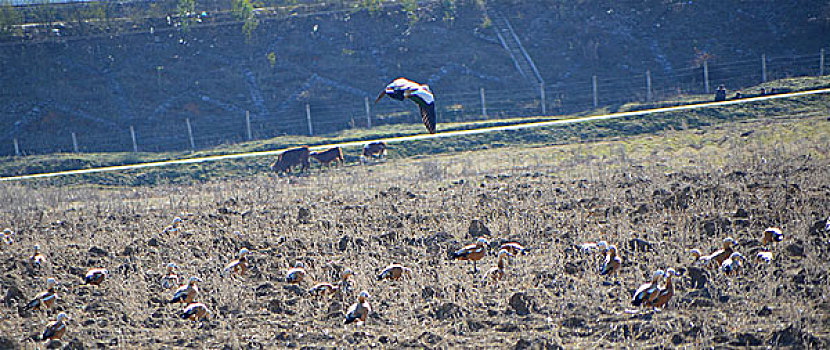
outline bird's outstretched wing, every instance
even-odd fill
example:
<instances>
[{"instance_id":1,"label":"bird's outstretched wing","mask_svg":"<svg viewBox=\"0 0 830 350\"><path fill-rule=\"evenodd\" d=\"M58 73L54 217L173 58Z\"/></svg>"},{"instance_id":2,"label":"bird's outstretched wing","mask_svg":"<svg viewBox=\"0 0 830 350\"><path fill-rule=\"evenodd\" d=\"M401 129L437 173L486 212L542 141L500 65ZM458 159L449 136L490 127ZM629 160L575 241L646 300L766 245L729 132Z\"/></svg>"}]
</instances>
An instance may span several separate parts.
<instances>
[{"instance_id":1,"label":"bird's outstretched wing","mask_svg":"<svg viewBox=\"0 0 830 350\"><path fill-rule=\"evenodd\" d=\"M427 129L429 133L436 133L436 129L437 117L434 102L427 103L425 100L416 94L412 94L408 97L412 100L418 105L421 114L422 120Z\"/></svg>"}]
</instances>

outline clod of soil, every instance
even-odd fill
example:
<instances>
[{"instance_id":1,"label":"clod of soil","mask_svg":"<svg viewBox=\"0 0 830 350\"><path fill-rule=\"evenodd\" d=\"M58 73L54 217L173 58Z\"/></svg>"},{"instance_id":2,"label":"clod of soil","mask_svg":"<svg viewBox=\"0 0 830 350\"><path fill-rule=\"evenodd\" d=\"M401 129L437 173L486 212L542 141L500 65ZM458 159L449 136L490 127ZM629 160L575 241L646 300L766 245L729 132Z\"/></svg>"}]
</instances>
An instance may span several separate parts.
<instances>
[{"instance_id":1,"label":"clod of soil","mask_svg":"<svg viewBox=\"0 0 830 350\"><path fill-rule=\"evenodd\" d=\"M510 298L508 305L519 315L526 315L530 313L529 307L531 302L527 294L522 292L514 293Z\"/></svg>"},{"instance_id":2,"label":"clod of soil","mask_svg":"<svg viewBox=\"0 0 830 350\"><path fill-rule=\"evenodd\" d=\"M480 220L475 219L472 220L468 229L468 237L475 238L485 236L490 236L491 232L489 228Z\"/></svg>"}]
</instances>

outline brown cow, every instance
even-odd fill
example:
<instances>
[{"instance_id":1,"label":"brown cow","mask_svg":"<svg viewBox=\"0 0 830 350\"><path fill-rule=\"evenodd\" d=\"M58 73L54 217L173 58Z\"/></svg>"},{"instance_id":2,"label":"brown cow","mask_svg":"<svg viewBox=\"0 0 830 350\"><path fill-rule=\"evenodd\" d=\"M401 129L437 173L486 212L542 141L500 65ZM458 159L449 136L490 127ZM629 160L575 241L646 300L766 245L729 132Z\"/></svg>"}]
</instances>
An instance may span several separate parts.
<instances>
[{"instance_id":1,"label":"brown cow","mask_svg":"<svg viewBox=\"0 0 830 350\"><path fill-rule=\"evenodd\" d=\"M376 142L372 142L365 145L363 149L363 154L360 160L366 161L368 157L382 158L385 157L387 147L385 143L381 141Z\"/></svg>"},{"instance_id":2,"label":"brown cow","mask_svg":"<svg viewBox=\"0 0 830 350\"><path fill-rule=\"evenodd\" d=\"M320 162L321 166L330 164L330 163L334 162L334 166L338 164L338 160L342 164L344 160L344 156L340 147L334 147L327 150L320 152L311 152L310 156Z\"/></svg>"},{"instance_id":3,"label":"brown cow","mask_svg":"<svg viewBox=\"0 0 830 350\"><path fill-rule=\"evenodd\" d=\"M272 170L278 173L282 172L289 173L291 172L291 168L296 165L301 165L301 172L306 170L310 167L309 156L310 152L307 146L300 147L284 151L271 166Z\"/></svg>"}]
</instances>

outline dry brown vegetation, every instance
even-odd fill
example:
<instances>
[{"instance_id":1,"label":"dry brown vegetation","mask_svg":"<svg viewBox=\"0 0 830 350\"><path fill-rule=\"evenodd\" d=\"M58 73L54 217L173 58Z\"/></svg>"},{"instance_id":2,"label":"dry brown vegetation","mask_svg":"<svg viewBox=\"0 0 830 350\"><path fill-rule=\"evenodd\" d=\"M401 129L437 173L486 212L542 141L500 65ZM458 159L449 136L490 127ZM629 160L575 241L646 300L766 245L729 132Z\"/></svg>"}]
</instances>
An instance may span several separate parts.
<instances>
[{"instance_id":1,"label":"dry brown vegetation","mask_svg":"<svg viewBox=\"0 0 830 350\"><path fill-rule=\"evenodd\" d=\"M16 244L0 248L1 285L0 346L33 347L34 337L60 310L73 316L63 346L160 348L403 347L473 348L490 347L640 348L654 346L720 347L773 346L824 348L830 346L829 234L824 225L830 210L830 126L825 116L759 121L605 142L562 146L489 150L340 168L305 176L278 178L266 174L190 185L131 188L71 187L38 187L32 184L0 184L0 223L17 231ZM761 232L768 226L781 226L787 238L774 248L775 260L769 265L754 264L734 278L706 272L704 286L694 285L687 252L694 247L711 252L726 235L734 237L747 257L760 245ZM531 254L512 258L505 280L497 284L481 284L481 275L496 261L492 254L481 261L476 276L465 262L447 260L447 252L474 241L482 233L494 244L506 239L517 240L531 248ZM163 303L172 294L161 290L159 280L167 262L176 262L183 277L200 276L202 295L197 298L214 312L210 321L195 323L175 317L182 307ZM664 310L631 313L630 294L657 269L670 267L687 272L678 279L676 296ZM356 270L350 295L316 298L280 280L296 261L304 262L309 273L304 289L319 281L334 281L341 268ZM598 276L596 259L576 254L573 244L602 238L618 245L625 260L617 278ZM39 292L50 275L59 280L61 300L49 311L18 312L18 306ZM374 311L364 326L343 325L343 312L362 289L369 290ZM242 246L251 249L249 275L237 280L220 272ZM376 281L375 274L393 261L412 268L415 276L397 281ZM99 288L79 286L82 274L90 267L108 267L112 276ZM37 242L49 260L42 270L28 269L23 261ZM635 237L653 243L653 251L633 252L627 242ZM179 232L161 234L175 215L185 219Z\"/></svg>"}]
</instances>

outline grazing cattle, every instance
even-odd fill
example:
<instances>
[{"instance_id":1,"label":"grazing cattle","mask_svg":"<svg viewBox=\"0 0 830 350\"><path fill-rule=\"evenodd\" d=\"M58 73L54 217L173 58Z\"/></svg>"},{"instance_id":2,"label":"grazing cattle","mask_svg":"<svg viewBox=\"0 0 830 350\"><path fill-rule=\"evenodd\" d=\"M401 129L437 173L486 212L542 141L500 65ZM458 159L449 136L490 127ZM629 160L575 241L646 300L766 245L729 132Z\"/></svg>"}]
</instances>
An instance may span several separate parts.
<instances>
[{"instance_id":1,"label":"grazing cattle","mask_svg":"<svg viewBox=\"0 0 830 350\"><path fill-rule=\"evenodd\" d=\"M344 158L342 150L340 147L334 147L327 150L320 152L311 152L310 156L319 162L320 162L321 166L328 165L333 162L336 166L339 160L340 165L344 162Z\"/></svg>"},{"instance_id":2,"label":"grazing cattle","mask_svg":"<svg viewBox=\"0 0 830 350\"><path fill-rule=\"evenodd\" d=\"M284 151L271 166L272 171L279 173L283 172L290 173L292 166L301 165L301 172L306 170L310 167L309 158L310 152L308 147L304 146Z\"/></svg>"},{"instance_id":3,"label":"grazing cattle","mask_svg":"<svg viewBox=\"0 0 830 350\"><path fill-rule=\"evenodd\" d=\"M363 153L360 160L366 161L369 157L382 158L386 156L387 145L383 142L372 142L365 145L363 149Z\"/></svg>"}]
</instances>

